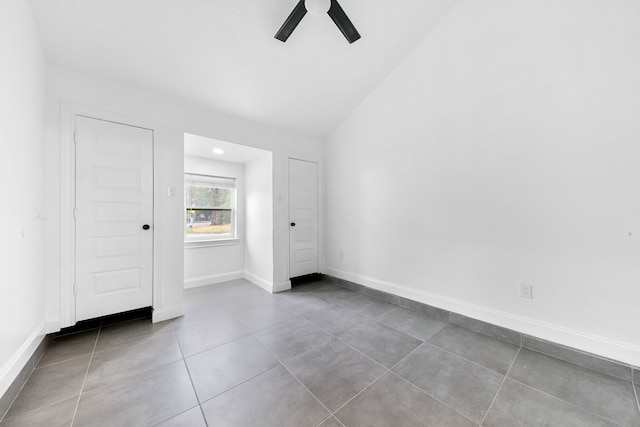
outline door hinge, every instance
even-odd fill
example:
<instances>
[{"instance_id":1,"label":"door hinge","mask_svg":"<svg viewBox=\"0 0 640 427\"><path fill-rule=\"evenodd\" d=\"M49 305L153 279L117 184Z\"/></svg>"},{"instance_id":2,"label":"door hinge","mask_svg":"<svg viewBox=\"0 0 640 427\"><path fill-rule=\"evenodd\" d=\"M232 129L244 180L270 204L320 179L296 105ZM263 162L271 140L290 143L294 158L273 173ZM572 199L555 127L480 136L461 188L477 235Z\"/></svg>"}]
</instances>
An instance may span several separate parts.
<instances>
[{"instance_id":1,"label":"door hinge","mask_svg":"<svg viewBox=\"0 0 640 427\"><path fill-rule=\"evenodd\" d=\"M77 284L74 284L73 287L73 294L76 295L77 295Z\"/></svg>"},{"instance_id":2,"label":"door hinge","mask_svg":"<svg viewBox=\"0 0 640 427\"><path fill-rule=\"evenodd\" d=\"M74 208L73 211L73 215L74 219L77 219L77 208Z\"/></svg>"},{"instance_id":3,"label":"door hinge","mask_svg":"<svg viewBox=\"0 0 640 427\"><path fill-rule=\"evenodd\" d=\"M74 131L73 138L74 143L77 144L78 140L77 142L77 133L78 132Z\"/></svg>"}]
</instances>

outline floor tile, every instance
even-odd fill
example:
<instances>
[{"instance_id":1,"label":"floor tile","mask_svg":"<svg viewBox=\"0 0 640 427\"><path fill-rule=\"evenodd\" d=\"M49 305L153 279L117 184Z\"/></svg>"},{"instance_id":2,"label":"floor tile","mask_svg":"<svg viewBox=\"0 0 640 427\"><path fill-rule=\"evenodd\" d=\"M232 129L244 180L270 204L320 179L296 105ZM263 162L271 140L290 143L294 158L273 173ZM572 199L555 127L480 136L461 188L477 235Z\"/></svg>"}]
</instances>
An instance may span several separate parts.
<instances>
[{"instance_id":1,"label":"floor tile","mask_svg":"<svg viewBox=\"0 0 640 427\"><path fill-rule=\"evenodd\" d=\"M376 318L397 307L398 306L367 296L361 295L354 298L344 300L339 303L342 306L353 310L361 314L371 318Z\"/></svg>"},{"instance_id":2,"label":"floor tile","mask_svg":"<svg viewBox=\"0 0 640 427\"><path fill-rule=\"evenodd\" d=\"M1 422L0 426L5 427L39 427L43 426L52 427L67 427L71 425L79 397L74 397L39 409L19 414L12 418L6 419Z\"/></svg>"},{"instance_id":3,"label":"floor tile","mask_svg":"<svg viewBox=\"0 0 640 427\"><path fill-rule=\"evenodd\" d=\"M84 386L84 391L89 391L96 388L116 383L132 376L182 359L182 355L174 334L160 334L151 338L147 338L138 342L132 342L126 346L108 347L94 354Z\"/></svg>"},{"instance_id":4,"label":"floor tile","mask_svg":"<svg viewBox=\"0 0 640 427\"><path fill-rule=\"evenodd\" d=\"M266 329L273 326L278 323L285 321L296 322L300 317L287 310L275 305L261 305L259 306L252 306L244 308L241 310L233 313L233 317L241 323L248 330L253 333Z\"/></svg>"},{"instance_id":5,"label":"floor tile","mask_svg":"<svg viewBox=\"0 0 640 427\"><path fill-rule=\"evenodd\" d=\"M502 382L503 376L491 370L468 361L429 344L425 344L392 369L399 375L467 417L477 422L481 421L490 405Z\"/></svg>"},{"instance_id":6,"label":"floor tile","mask_svg":"<svg viewBox=\"0 0 640 427\"><path fill-rule=\"evenodd\" d=\"M278 358L282 361L286 361L298 356L326 342L333 337L301 317L296 320L283 322L256 334L255 337L273 353Z\"/></svg>"},{"instance_id":7,"label":"floor tile","mask_svg":"<svg viewBox=\"0 0 640 427\"><path fill-rule=\"evenodd\" d=\"M80 394L82 386L89 364L90 356L82 357L35 369L12 405L5 417L10 418L22 413L36 409L74 397Z\"/></svg>"},{"instance_id":8,"label":"floor tile","mask_svg":"<svg viewBox=\"0 0 640 427\"><path fill-rule=\"evenodd\" d=\"M501 382L518 348L502 341L518 338L510 331L400 298L401 303L415 310L392 306L374 298L362 286L345 282L349 289L324 281L310 282L291 291L272 295L243 279L185 290L185 317L155 324L146 319L124 321L122 317L83 322L95 329L59 338L48 348L0 426L68 426L79 403L75 425L121 425L206 426L196 389L206 409L209 425L321 426L326 427L392 425L475 425L485 416L486 426L536 425L579 426L626 425L640 426L640 386L586 369L590 367L624 380L632 376L640 384L640 371L621 365L602 367L602 360L586 355L573 363L563 362L564 350L528 340L513 364L510 377ZM33 362L43 353L37 352L14 388L17 393L30 375ZM7 395L0 402L5 411L11 402ZM407 354L389 373L386 368ZM534 345L538 353L525 349ZM485 335L503 337L497 341Z\"/></svg>"},{"instance_id":9,"label":"floor tile","mask_svg":"<svg viewBox=\"0 0 640 427\"><path fill-rule=\"evenodd\" d=\"M425 426L452 427L468 427L477 426L472 421L459 414L449 407L438 401L392 373L388 373L377 381L336 413L335 417L346 426L386 427L390 426L399 427Z\"/></svg>"},{"instance_id":10,"label":"floor tile","mask_svg":"<svg viewBox=\"0 0 640 427\"><path fill-rule=\"evenodd\" d=\"M500 427L512 425L523 426L574 427L596 426L613 427L617 425L573 405L514 381L507 378L482 425L489 427Z\"/></svg>"},{"instance_id":11,"label":"floor tile","mask_svg":"<svg viewBox=\"0 0 640 427\"><path fill-rule=\"evenodd\" d=\"M509 377L580 407L588 410L602 417L624 425L640 425L640 415L631 383L621 380L538 353L523 348L518 355L510 372Z\"/></svg>"},{"instance_id":12,"label":"floor tile","mask_svg":"<svg viewBox=\"0 0 640 427\"><path fill-rule=\"evenodd\" d=\"M412 351L422 344L421 340L409 336L392 328L373 321L368 321L339 336L338 339L371 358L389 369Z\"/></svg>"},{"instance_id":13,"label":"floor tile","mask_svg":"<svg viewBox=\"0 0 640 427\"><path fill-rule=\"evenodd\" d=\"M315 311L322 310L326 310L337 307L335 304L314 294L308 293L303 293L283 292L274 295L275 301L281 306L296 314L301 315Z\"/></svg>"},{"instance_id":14,"label":"floor tile","mask_svg":"<svg viewBox=\"0 0 640 427\"><path fill-rule=\"evenodd\" d=\"M447 323L427 316L419 312L400 307L396 307L375 319L386 325L394 328L406 334L421 340L426 341L445 327Z\"/></svg>"},{"instance_id":15,"label":"floor tile","mask_svg":"<svg viewBox=\"0 0 640 427\"><path fill-rule=\"evenodd\" d=\"M189 410L167 420L155 426L159 427L207 427L200 406L197 406Z\"/></svg>"},{"instance_id":16,"label":"floor tile","mask_svg":"<svg viewBox=\"0 0 640 427\"><path fill-rule=\"evenodd\" d=\"M209 426L244 427L248 426L257 427L274 427L278 426L305 427L315 427L331 414L283 367L277 367L229 391L210 400L202 405L206 420Z\"/></svg>"},{"instance_id":17,"label":"floor tile","mask_svg":"<svg viewBox=\"0 0 640 427\"><path fill-rule=\"evenodd\" d=\"M328 283L324 283L313 289L313 294L331 302L338 303L346 301L350 299L358 297L360 294L350 290L346 289Z\"/></svg>"},{"instance_id":18,"label":"floor tile","mask_svg":"<svg viewBox=\"0 0 640 427\"><path fill-rule=\"evenodd\" d=\"M57 337L51 340L44 354L38 363L38 367L42 367L51 364L83 356L89 355L93 352L96 342L98 334L98 329L94 329L89 331L63 336Z\"/></svg>"},{"instance_id":19,"label":"floor tile","mask_svg":"<svg viewBox=\"0 0 640 427\"><path fill-rule=\"evenodd\" d=\"M450 312L433 306L401 297L399 299L399 305L404 308L420 313L434 319L439 320L446 323L449 323L450 317Z\"/></svg>"},{"instance_id":20,"label":"floor tile","mask_svg":"<svg viewBox=\"0 0 640 427\"><path fill-rule=\"evenodd\" d=\"M368 321L368 318L357 313L349 309L336 305L332 305L331 307L310 311L302 314L302 316L324 330L333 335L336 336L340 335L344 333L358 325Z\"/></svg>"},{"instance_id":21,"label":"floor tile","mask_svg":"<svg viewBox=\"0 0 640 427\"><path fill-rule=\"evenodd\" d=\"M246 337L198 354L186 359L188 369L199 400L202 403L280 364L277 359L261 344L253 337Z\"/></svg>"},{"instance_id":22,"label":"floor tile","mask_svg":"<svg viewBox=\"0 0 640 427\"><path fill-rule=\"evenodd\" d=\"M449 317L449 320L451 324L501 340L519 346L521 345L521 338L522 334L512 330L482 321L474 319L452 312Z\"/></svg>"},{"instance_id":23,"label":"floor tile","mask_svg":"<svg viewBox=\"0 0 640 427\"><path fill-rule=\"evenodd\" d=\"M334 411L341 406L385 372L384 368L337 340L332 340L301 356L284 364L329 410Z\"/></svg>"},{"instance_id":24,"label":"floor tile","mask_svg":"<svg viewBox=\"0 0 640 427\"><path fill-rule=\"evenodd\" d=\"M632 369L629 367L605 358L597 356L544 340L526 335L522 335L522 347L537 352L587 368L627 381L632 381Z\"/></svg>"},{"instance_id":25,"label":"floor tile","mask_svg":"<svg viewBox=\"0 0 640 427\"><path fill-rule=\"evenodd\" d=\"M180 329L175 332L177 338L184 357L188 357L197 353L207 350L243 337L251 334L244 326L235 319L231 317L219 317L208 321L196 324L188 328Z\"/></svg>"},{"instance_id":26,"label":"floor tile","mask_svg":"<svg viewBox=\"0 0 640 427\"><path fill-rule=\"evenodd\" d=\"M198 403L183 361L178 361L129 378L125 381L96 389L82 394L79 404L74 425L86 427L101 427L105 425L105 420L109 420L109 425L116 426L143 425L152 425L168 419L198 405Z\"/></svg>"},{"instance_id":27,"label":"floor tile","mask_svg":"<svg viewBox=\"0 0 640 427\"><path fill-rule=\"evenodd\" d=\"M239 309L235 305L209 301L201 301L202 304L200 304L195 307L188 308L184 315L172 320L172 326L175 331L191 327L200 323L207 322L220 317L230 316L233 311Z\"/></svg>"},{"instance_id":28,"label":"floor tile","mask_svg":"<svg viewBox=\"0 0 640 427\"><path fill-rule=\"evenodd\" d=\"M157 323L153 323L148 319L143 319L113 325L101 328L98 337L95 351L100 351L109 348L124 346L125 347L129 345L133 342L140 342L146 340L153 339L156 335L169 333L173 335L173 329L170 321L166 321Z\"/></svg>"},{"instance_id":29,"label":"floor tile","mask_svg":"<svg viewBox=\"0 0 640 427\"><path fill-rule=\"evenodd\" d=\"M318 426L319 427L345 427L334 417L330 417Z\"/></svg>"},{"instance_id":30,"label":"floor tile","mask_svg":"<svg viewBox=\"0 0 640 427\"><path fill-rule=\"evenodd\" d=\"M449 325L440 332L430 339L430 343L458 355L502 374L506 374L514 359L518 351L519 347L509 343L475 332L452 325Z\"/></svg>"}]
</instances>

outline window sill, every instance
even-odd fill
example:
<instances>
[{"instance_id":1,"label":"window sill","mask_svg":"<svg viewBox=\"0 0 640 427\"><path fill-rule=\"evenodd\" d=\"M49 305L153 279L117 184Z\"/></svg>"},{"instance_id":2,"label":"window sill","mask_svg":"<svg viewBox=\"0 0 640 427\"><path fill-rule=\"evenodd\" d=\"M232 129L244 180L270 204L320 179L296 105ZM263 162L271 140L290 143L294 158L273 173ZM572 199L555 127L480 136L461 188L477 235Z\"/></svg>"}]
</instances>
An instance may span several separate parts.
<instances>
[{"instance_id":1,"label":"window sill","mask_svg":"<svg viewBox=\"0 0 640 427\"><path fill-rule=\"evenodd\" d=\"M238 244L239 240L238 238L230 238L226 239L211 240L193 241L184 241L184 249L211 247L235 245Z\"/></svg>"}]
</instances>

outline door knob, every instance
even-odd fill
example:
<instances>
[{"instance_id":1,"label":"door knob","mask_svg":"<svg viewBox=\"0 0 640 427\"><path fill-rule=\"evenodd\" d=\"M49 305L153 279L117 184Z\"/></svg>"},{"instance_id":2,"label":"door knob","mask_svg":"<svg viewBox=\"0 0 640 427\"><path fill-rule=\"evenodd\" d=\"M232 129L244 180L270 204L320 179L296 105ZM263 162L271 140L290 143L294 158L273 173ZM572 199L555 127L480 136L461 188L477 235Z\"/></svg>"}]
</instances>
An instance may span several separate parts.
<instances>
[{"instance_id":1,"label":"door knob","mask_svg":"<svg viewBox=\"0 0 640 427\"><path fill-rule=\"evenodd\" d=\"M151 227L147 224L144 224L142 228L145 230L147 230Z\"/></svg>"},{"instance_id":2,"label":"door knob","mask_svg":"<svg viewBox=\"0 0 640 427\"><path fill-rule=\"evenodd\" d=\"M295 222L291 222L290 224L292 227L296 226L296 223Z\"/></svg>"}]
</instances>

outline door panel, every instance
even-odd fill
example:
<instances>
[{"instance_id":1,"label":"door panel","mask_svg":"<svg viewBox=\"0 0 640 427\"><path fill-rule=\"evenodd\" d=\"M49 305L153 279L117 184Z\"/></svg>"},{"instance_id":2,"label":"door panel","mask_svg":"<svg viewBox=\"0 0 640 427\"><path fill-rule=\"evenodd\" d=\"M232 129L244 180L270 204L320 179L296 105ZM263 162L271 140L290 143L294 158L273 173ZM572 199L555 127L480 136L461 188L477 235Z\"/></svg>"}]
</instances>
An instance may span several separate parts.
<instances>
[{"instance_id":1,"label":"door panel","mask_svg":"<svg viewBox=\"0 0 640 427\"><path fill-rule=\"evenodd\" d=\"M295 225L290 225L290 277L297 277L318 272L318 189L317 164L311 162L289 159L289 211L290 223Z\"/></svg>"},{"instance_id":2,"label":"door panel","mask_svg":"<svg viewBox=\"0 0 640 427\"><path fill-rule=\"evenodd\" d=\"M76 122L76 321L97 317L152 305L152 263L153 235L152 228L143 231L143 224L152 225L153 213L153 134L151 130L101 120L77 116Z\"/></svg>"}]
</instances>

